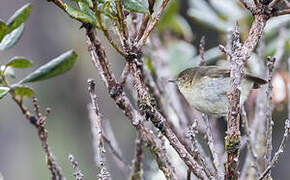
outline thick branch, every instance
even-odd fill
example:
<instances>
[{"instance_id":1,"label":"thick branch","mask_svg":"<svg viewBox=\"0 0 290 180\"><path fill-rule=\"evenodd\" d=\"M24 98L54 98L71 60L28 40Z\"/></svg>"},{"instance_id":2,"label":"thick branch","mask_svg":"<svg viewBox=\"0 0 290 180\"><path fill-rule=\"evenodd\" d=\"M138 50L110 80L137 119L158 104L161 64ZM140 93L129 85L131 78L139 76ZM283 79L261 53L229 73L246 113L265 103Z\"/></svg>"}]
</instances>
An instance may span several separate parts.
<instances>
[{"instance_id":1,"label":"thick branch","mask_svg":"<svg viewBox=\"0 0 290 180\"><path fill-rule=\"evenodd\" d=\"M230 85L230 94L228 114L226 138L225 139L225 147L227 155L226 170L225 179L238 179L239 173L239 168L238 170L239 162L238 158L240 154L240 131L239 127L240 121L240 97L241 81L243 73L243 59L241 59L241 53L242 53L241 49L242 45L240 41L240 36L239 32L238 25L236 25L233 35L233 49L232 47L233 52L231 60Z\"/></svg>"}]
</instances>

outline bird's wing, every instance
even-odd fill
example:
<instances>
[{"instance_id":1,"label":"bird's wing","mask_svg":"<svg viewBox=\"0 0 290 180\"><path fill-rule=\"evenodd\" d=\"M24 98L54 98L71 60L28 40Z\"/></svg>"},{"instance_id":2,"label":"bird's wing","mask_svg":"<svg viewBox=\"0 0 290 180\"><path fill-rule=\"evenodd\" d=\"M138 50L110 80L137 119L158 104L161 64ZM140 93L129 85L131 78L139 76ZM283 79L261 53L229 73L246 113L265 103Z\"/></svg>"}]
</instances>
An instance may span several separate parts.
<instances>
[{"instance_id":1,"label":"bird's wing","mask_svg":"<svg viewBox=\"0 0 290 180\"><path fill-rule=\"evenodd\" d=\"M215 78L222 77L230 77L230 71L231 70L227 69L220 68L216 66L207 67L207 70L203 71L203 73L206 73L202 75L207 75L207 76ZM253 88L259 88L259 86L267 83L267 81L262 78L257 76L250 73L246 73L244 76L244 78L250 81L254 82L254 84Z\"/></svg>"}]
</instances>

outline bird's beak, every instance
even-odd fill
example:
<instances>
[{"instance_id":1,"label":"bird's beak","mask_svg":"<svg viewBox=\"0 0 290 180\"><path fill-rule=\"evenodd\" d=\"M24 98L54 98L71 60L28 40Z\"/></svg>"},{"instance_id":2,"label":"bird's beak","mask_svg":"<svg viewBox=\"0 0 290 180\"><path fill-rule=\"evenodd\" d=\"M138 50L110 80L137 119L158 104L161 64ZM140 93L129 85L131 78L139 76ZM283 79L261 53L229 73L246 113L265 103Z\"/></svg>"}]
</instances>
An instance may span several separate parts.
<instances>
[{"instance_id":1,"label":"bird's beak","mask_svg":"<svg viewBox=\"0 0 290 180\"><path fill-rule=\"evenodd\" d=\"M175 83L176 83L176 80L168 80L168 82Z\"/></svg>"}]
</instances>

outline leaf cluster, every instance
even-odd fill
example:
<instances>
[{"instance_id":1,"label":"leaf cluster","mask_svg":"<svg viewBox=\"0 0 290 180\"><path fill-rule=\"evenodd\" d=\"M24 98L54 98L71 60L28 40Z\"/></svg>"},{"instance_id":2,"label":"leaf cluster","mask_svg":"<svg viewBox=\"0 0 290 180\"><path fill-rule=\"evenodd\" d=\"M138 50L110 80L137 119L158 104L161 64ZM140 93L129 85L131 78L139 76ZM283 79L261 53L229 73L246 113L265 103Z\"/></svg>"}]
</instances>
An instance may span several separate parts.
<instances>
[{"instance_id":1,"label":"leaf cluster","mask_svg":"<svg viewBox=\"0 0 290 180\"><path fill-rule=\"evenodd\" d=\"M4 98L9 92L15 100L16 98L20 103L24 97L30 98L34 96L34 90L26 84L28 83L45 80L61 74L71 69L74 65L77 59L77 55L75 51L70 50L51 60L47 63L39 67L30 73L25 77L21 80L16 81L16 82L11 84L9 80L11 79L15 79L16 77L14 70L17 69L23 69L32 67L33 65L32 61L24 57L14 57L9 60L7 64L1 64L0 69L0 99ZM17 43L21 36L23 32L24 27L24 23L27 19L31 11L31 5L28 3L15 12L9 19L6 23L0 20L0 51L6 50L12 47Z\"/></svg>"}]
</instances>

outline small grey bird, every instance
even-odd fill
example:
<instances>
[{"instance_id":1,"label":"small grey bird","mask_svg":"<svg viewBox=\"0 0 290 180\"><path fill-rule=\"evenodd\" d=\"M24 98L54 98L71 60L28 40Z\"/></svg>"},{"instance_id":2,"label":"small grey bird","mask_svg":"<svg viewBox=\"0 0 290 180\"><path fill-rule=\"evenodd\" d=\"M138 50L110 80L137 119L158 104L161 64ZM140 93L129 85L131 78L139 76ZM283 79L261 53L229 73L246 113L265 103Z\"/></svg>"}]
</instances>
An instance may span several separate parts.
<instances>
[{"instance_id":1,"label":"small grey bird","mask_svg":"<svg viewBox=\"0 0 290 180\"><path fill-rule=\"evenodd\" d=\"M229 101L227 96L228 96L230 89L230 70L221 68L217 66L200 66L186 69L179 74L176 80L170 80L170 82L176 82L178 88L183 95L192 107L201 112L211 115L218 116L227 116ZM259 77L246 73L243 77L241 84L241 98L240 103L243 104L247 98L251 89L256 89L260 87L259 86L268 82Z\"/></svg>"}]
</instances>

